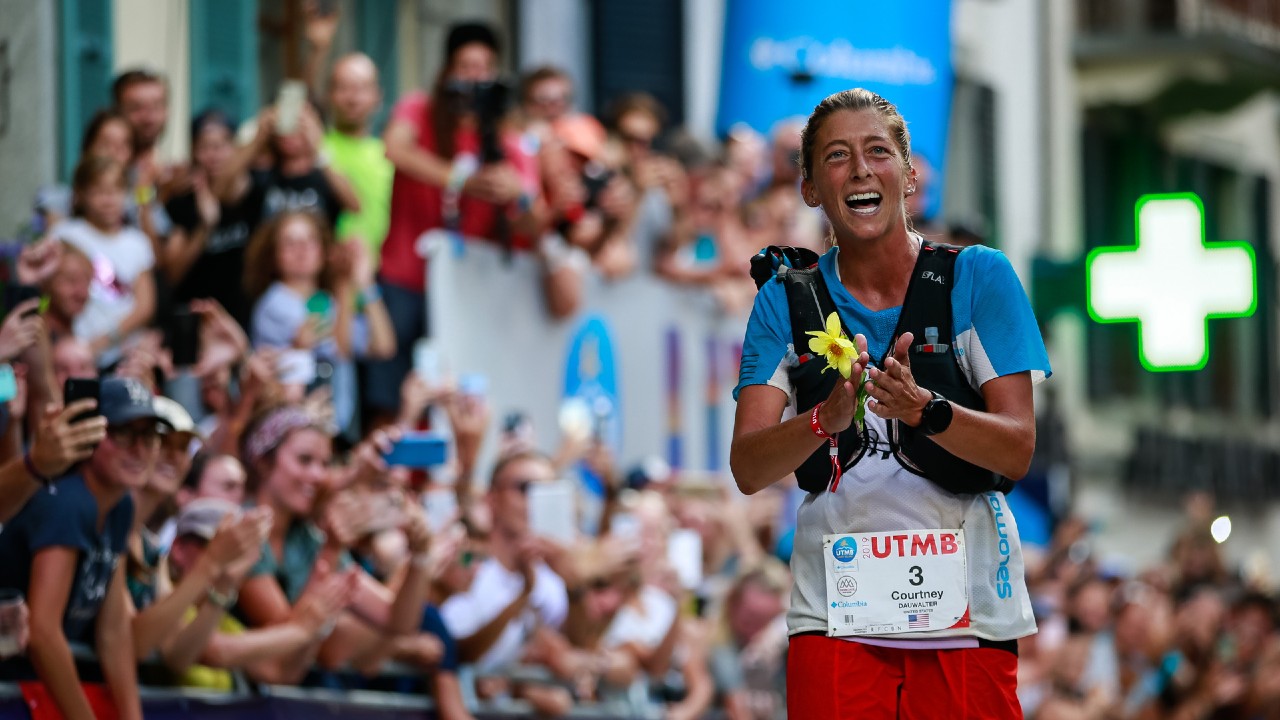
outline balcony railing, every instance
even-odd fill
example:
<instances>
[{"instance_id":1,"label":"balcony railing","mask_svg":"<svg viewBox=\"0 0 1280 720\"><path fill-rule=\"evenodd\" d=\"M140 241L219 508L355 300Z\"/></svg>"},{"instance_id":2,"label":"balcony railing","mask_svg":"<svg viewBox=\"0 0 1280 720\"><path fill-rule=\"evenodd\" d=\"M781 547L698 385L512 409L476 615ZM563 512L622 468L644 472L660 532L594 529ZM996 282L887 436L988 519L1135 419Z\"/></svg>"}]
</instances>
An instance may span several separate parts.
<instances>
[{"instance_id":1,"label":"balcony railing","mask_svg":"<svg viewBox=\"0 0 1280 720\"><path fill-rule=\"evenodd\" d=\"M1123 37L1204 37L1217 36L1250 43L1280 52L1280 0L1077 0L1077 29L1082 36Z\"/></svg>"}]
</instances>

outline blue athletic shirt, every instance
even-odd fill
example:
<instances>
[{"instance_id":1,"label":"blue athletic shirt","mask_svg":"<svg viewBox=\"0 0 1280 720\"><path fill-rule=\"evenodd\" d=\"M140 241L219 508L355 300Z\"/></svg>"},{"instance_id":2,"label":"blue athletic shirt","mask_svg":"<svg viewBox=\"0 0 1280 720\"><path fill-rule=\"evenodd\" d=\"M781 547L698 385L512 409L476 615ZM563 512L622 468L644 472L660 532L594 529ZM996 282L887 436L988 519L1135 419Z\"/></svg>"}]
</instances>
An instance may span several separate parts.
<instances>
[{"instance_id":1,"label":"blue athletic shirt","mask_svg":"<svg viewBox=\"0 0 1280 720\"><path fill-rule=\"evenodd\" d=\"M1040 330L1020 281L1004 253L984 246L964 247L957 257L952 292L953 329L957 361L975 389L994 378L1030 370L1034 384L1052 375ZM796 362L785 284L770 280L758 292L745 334L738 386L734 390L734 399L747 385L768 384L794 396L787 372ZM867 337L869 355L877 366L888 349L901 312L901 306L874 312L867 308L847 291L839 277L837 246L820 257L818 265L849 339L859 332ZM808 353L808 347L801 347L799 353Z\"/></svg>"}]
</instances>

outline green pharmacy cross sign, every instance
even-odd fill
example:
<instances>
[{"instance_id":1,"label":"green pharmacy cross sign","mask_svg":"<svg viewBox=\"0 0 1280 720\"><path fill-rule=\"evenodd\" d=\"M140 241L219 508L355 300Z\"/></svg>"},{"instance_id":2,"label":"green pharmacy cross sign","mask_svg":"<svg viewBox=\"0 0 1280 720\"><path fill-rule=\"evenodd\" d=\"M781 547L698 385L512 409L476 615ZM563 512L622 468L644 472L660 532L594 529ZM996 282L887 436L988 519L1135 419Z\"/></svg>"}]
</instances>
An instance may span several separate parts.
<instances>
[{"instance_id":1,"label":"green pharmacy cross sign","mask_svg":"<svg viewBox=\"0 0 1280 720\"><path fill-rule=\"evenodd\" d=\"M1199 197L1191 193L1145 195L1136 202L1136 245L1100 247L1091 251L1086 260L1087 304L1091 318L1100 323L1139 322L1139 358L1148 371L1189 371L1203 368L1209 359L1208 320L1212 318L1248 317L1255 311L1257 302L1256 261L1253 249L1244 241L1207 243L1204 230L1204 209Z\"/></svg>"}]
</instances>

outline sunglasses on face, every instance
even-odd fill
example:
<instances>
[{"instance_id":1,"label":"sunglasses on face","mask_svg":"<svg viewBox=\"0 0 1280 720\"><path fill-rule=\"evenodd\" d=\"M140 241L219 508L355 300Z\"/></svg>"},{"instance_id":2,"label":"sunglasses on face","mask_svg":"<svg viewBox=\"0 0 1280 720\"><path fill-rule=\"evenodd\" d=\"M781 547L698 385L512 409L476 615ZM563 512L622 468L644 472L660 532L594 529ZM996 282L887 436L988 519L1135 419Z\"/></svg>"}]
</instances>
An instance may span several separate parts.
<instances>
[{"instance_id":1,"label":"sunglasses on face","mask_svg":"<svg viewBox=\"0 0 1280 720\"><path fill-rule=\"evenodd\" d=\"M653 138L624 133L620 133L620 137L623 142L629 145L635 146L650 147L653 142Z\"/></svg>"},{"instance_id":2,"label":"sunglasses on face","mask_svg":"<svg viewBox=\"0 0 1280 720\"><path fill-rule=\"evenodd\" d=\"M191 444L192 438L188 433L182 432L165 432L160 435L162 449L168 452L183 453L189 452Z\"/></svg>"},{"instance_id":3,"label":"sunglasses on face","mask_svg":"<svg viewBox=\"0 0 1280 720\"><path fill-rule=\"evenodd\" d=\"M113 444L124 448L135 447L140 443L151 445L157 441L160 435L157 426L151 423L144 424L132 424L109 427L107 433Z\"/></svg>"},{"instance_id":4,"label":"sunglasses on face","mask_svg":"<svg viewBox=\"0 0 1280 720\"><path fill-rule=\"evenodd\" d=\"M527 495L530 487L537 481L530 479L516 479L502 484L500 489L505 490L514 490L523 495Z\"/></svg>"}]
</instances>

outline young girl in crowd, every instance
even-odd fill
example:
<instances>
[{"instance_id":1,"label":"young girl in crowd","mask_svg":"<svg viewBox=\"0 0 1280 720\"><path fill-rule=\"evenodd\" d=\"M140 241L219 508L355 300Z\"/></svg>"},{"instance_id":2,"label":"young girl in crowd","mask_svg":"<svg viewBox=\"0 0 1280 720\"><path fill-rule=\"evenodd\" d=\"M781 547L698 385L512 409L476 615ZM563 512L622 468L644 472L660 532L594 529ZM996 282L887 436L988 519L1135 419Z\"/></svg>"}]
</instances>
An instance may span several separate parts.
<instances>
[{"instance_id":1,"label":"young girl in crowd","mask_svg":"<svg viewBox=\"0 0 1280 720\"><path fill-rule=\"evenodd\" d=\"M52 232L55 237L83 252L92 262L93 276L88 303L72 325L75 334L89 342L101 368L120 359L125 341L149 323L155 311L155 286L152 273L155 260L150 241L140 230L126 225L124 216L127 187L124 167L113 159L91 156L81 162L73 176L73 217L55 225Z\"/></svg>"},{"instance_id":2,"label":"young girl in crowd","mask_svg":"<svg viewBox=\"0 0 1280 720\"><path fill-rule=\"evenodd\" d=\"M351 243L334 247L328 227L314 213L286 211L266 223L252 239L246 258L245 288L253 303L251 339L255 348L267 347L291 350L282 354L284 383L307 386L318 380L331 383L338 428L348 429L355 416L356 379L353 357L384 358L395 353L395 340L390 318L373 281L373 274L361 243Z\"/></svg>"}]
</instances>

